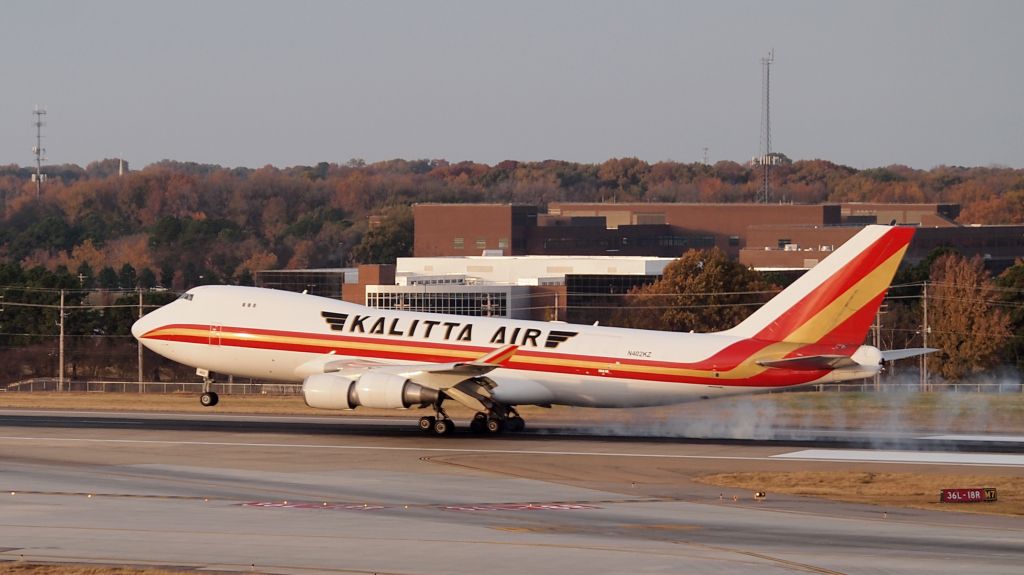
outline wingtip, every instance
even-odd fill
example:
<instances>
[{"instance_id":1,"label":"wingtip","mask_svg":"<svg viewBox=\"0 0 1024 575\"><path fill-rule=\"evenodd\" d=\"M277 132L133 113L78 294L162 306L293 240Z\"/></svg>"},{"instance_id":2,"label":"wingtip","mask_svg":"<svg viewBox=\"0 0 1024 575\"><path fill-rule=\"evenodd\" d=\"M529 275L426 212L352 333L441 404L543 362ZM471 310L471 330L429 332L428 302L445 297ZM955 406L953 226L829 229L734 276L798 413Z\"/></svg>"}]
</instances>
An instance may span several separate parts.
<instances>
[{"instance_id":1,"label":"wingtip","mask_svg":"<svg viewBox=\"0 0 1024 575\"><path fill-rule=\"evenodd\" d=\"M508 344L492 351L476 360L474 363L492 365L503 365L511 359L519 348L519 346L514 344Z\"/></svg>"}]
</instances>

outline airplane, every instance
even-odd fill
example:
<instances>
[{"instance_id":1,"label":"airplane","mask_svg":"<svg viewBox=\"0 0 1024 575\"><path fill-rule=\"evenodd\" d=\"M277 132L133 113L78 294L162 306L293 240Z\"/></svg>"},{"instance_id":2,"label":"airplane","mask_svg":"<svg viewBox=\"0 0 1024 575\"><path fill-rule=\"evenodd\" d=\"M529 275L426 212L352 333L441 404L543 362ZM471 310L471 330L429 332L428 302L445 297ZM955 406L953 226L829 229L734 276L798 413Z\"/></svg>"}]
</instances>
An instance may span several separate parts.
<instances>
[{"instance_id":1,"label":"airplane","mask_svg":"<svg viewBox=\"0 0 1024 575\"><path fill-rule=\"evenodd\" d=\"M434 413L418 420L422 430L448 436L456 427L442 406L450 400L476 412L468 427L475 433L522 431L526 424L515 407L524 405L622 408L658 405L872 377L889 361L934 352L930 347L884 351L862 344L914 233L914 228L870 224L733 328L706 334L668 332L563 323L423 313L372 308L328 298L264 288L208 285L191 288L174 301L138 319L131 332L145 347L167 358L194 368L204 382L201 403L207 407L218 404L212 373L301 383L305 403L314 408L349 410L357 408L431 408Z\"/></svg>"}]
</instances>

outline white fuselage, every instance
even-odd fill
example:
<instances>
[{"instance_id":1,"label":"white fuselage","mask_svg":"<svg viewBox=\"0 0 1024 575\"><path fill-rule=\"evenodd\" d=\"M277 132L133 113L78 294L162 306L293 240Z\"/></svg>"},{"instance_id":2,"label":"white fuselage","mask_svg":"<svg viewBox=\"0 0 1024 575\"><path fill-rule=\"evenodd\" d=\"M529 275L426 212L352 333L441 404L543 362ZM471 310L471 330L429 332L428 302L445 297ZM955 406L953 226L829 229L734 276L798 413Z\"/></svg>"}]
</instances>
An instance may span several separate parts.
<instances>
[{"instance_id":1,"label":"white fuselage","mask_svg":"<svg viewBox=\"0 0 1024 575\"><path fill-rule=\"evenodd\" d=\"M375 365L395 365L470 361L502 345L518 345L514 360L486 375L495 382L494 399L506 404L559 404L601 407L623 407L668 404L700 398L867 377L877 372L877 366L866 365L860 370L796 372L758 367L754 357L780 357L792 349L775 342L758 342L724 333L702 334L661 332L559 323L417 313L375 309L330 299L275 290L230 286L202 286L139 320L132 331L147 348L174 361L226 375L298 382L323 371L329 361L349 359Z\"/></svg>"}]
</instances>

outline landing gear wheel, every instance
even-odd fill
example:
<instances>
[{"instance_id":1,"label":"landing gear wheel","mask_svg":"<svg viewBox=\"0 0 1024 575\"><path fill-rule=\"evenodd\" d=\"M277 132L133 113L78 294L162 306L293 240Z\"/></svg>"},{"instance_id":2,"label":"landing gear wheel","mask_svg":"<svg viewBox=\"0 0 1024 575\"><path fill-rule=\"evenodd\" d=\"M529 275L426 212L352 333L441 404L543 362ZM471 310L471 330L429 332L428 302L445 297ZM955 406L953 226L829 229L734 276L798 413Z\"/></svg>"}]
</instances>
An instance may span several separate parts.
<instances>
[{"instance_id":1,"label":"landing gear wheel","mask_svg":"<svg viewBox=\"0 0 1024 575\"><path fill-rule=\"evenodd\" d=\"M507 420L507 426L509 431L514 432L522 432L525 428L525 422L523 418L518 416L514 416Z\"/></svg>"},{"instance_id":2,"label":"landing gear wheel","mask_svg":"<svg viewBox=\"0 0 1024 575\"><path fill-rule=\"evenodd\" d=\"M421 417L418 423L420 430L427 432L432 430L436 422L436 418L431 416L425 416Z\"/></svg>"},{"instance_id":3,"label":"landing gear wheel","mask_svg":"<svg viewBox=\"0 0 1024 575\"><path fill-rule=\"evenodd\" d=\"M200 403L205 407L211 407L217 405L219 401L219 395L215 392L209 391L201 394L200 399Z\"/></svg>"},{"instance_id":4,"label":"landing gear wheel","mask_svg":"<svg viewBox=\"0 0 1024 575\"><path fill-rule=\"evenodd\" d=\"M489 433L496 434L500 434L504 429L504 422L499 419L490 419L486 421L486 428Z\"/></svg>"},{"instance_id":5,"label":"landing gear wheel","mask_svg":"<svg viewBox=\"0 0 1024 575\"><path fill-rule=\"evenodd\" d=\"M433 425L433 429L434 433L440 436L443 435L448 435L454 432L454 424L452 420L448 419L440 419L435 421Z\"/></svg>"}]
</instances>

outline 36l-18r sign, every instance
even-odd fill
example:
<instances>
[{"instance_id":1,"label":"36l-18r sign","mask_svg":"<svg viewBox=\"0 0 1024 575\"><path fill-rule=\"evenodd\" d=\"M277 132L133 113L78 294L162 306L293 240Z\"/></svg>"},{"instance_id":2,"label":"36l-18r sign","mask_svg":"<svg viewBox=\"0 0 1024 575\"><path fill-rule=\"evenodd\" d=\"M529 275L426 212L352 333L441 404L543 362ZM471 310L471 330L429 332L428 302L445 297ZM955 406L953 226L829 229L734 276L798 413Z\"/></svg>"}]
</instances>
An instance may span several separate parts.
<instances>
[{"instance_id":1,"label":"36l-18r sign","mask_svg":"<svg viewBox=\"0 0 1024 575\"><path fill-rule=\"evenodd\" d=\"M991 502L997 500L997 493L995 488L960 488L958 489L943 489L941 492L940 501L947 503Z\"/></svg>"}]
</instances>

